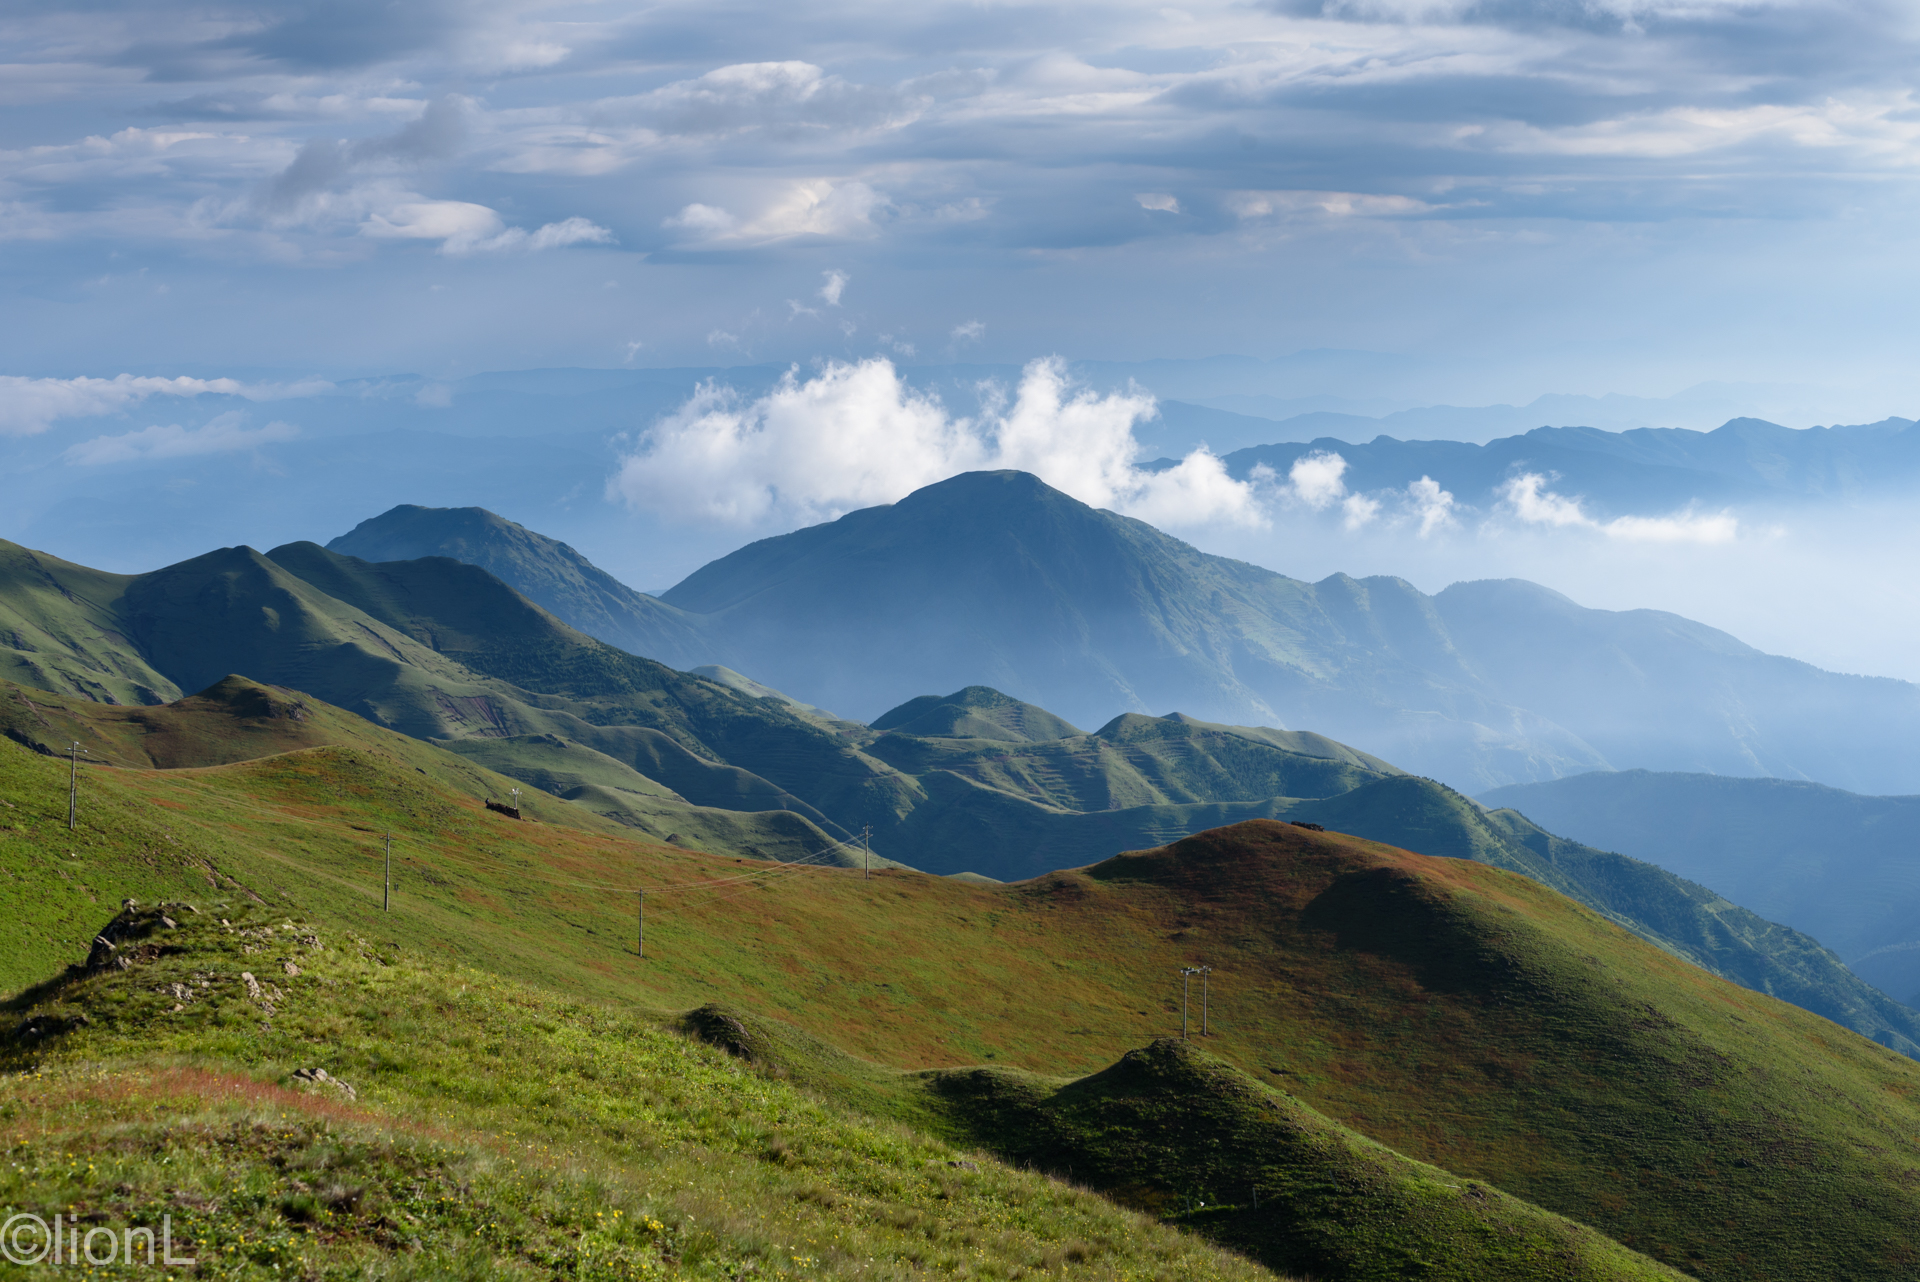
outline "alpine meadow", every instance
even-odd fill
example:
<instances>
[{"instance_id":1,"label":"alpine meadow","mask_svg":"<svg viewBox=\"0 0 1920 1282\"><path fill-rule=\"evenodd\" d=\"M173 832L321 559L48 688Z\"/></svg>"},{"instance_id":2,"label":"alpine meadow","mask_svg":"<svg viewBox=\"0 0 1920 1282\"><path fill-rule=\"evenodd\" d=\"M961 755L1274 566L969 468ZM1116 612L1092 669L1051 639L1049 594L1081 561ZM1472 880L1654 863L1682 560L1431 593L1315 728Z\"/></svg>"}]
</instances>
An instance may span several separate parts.
<instances>
[{"instance_id":1,"label":"alpine meadow","mask_svg":"<svg viewBox=\"0 0 1920 1282\"><path fill-rule=\"evenodd\" d=\"M23 0L0 17L0 1279L1189 1282L1910 1282L1920 1271L1920 415L1914 23L1898 7L1792 0L825 3Z\"/></svg>"}]
</instances>

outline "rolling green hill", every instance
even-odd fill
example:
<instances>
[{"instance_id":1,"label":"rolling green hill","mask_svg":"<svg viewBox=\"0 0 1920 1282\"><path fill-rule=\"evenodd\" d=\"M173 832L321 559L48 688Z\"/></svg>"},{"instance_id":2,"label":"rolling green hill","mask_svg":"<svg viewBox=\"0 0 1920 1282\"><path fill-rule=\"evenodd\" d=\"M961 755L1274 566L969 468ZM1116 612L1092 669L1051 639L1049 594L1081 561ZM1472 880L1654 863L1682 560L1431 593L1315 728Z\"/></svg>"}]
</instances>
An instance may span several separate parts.
<instances>
[{"instance_id":1,"label":"rolling green hill","mask_svg":"<svg viewBox=\"0 0 1920 1282\"><path fill-rule=\"evenodd\" d=\"M718 854L848 865L859 862L858 852L835 850L836 841L802 815L786 810L738 811L696 806L613 758L551 736L542 736L530 765L522 739L479 739L427 742L389 731L304 694L231 676L194 696L161 706L116 706L0 683L0 735L34 752L60 757L73 742L84 748L84 766L181 769L245 762L307 748L336 747L363 749L401 763L472 800L514 800L529 818L605 833L628 832Z\"/></svg>"},{"instance_id":2,"label":"rolling green hill","mask_svg":"<svg viewBox=\"0 0 1920 1282\"><path fill-rule=\"evenodd\" d=\"M367 940L347 927L240 906L167 905L127 909L104 924L124 968L68 972L13 1006L37 1012L1 1035L0 1128L8 1144L0 1207L132 1242L124 1261L90 1276L144 1276L153 1270L126 1228L153 1229L198 1277L704 1279L846 1277L904 1279L922 1272L1005 1278L1075 1275L1114 1282L1153 1277L1247 1282L1276 1275L1174 1227L931 1135L863 1114L742 1068L724 1053L662 1027L654 1012L581 1001ZM12 1243L27 1260L44 1241L19 1219ZM1637 1279L1650 1266L1641 1265L1594 1276Z\"/></svg>"},{"instance_id":3,"label":"rolling green hill","mask_svg":"<svg viewBox=\"0 0 1920 1282\"><path fill-rule=\"evenodd\" d=\"M781 704L641 659L571 630L483 571L445 558L373 566L306 544L279 548L271 558L249 549L227 549L120 583L104 606L81 595L101 576L39 562L51 587L22 593L40 612L58 614L47 601L65 603L61 629L38 631L32 671L55 675L21 684L68 690L61 669L111 671L142 666L166 673L164 698L209 686L231 672L300 690L404 734L429 740L553 736L614 757L696 805L730 809L790 809L840 837L868 822L883 824L910 804L911 784L877 762L865 761L839 735ZM18 560L39 556L16 548Z\"/></svg>"},{"instance_id":4,"label":"rolling green hill","mask_svg":"<svg viewBox=\"0 0 1920 1282\"><path fill-rule=\"evenodd\" d=\"M948 696L919 696L874 719L872 729L912 736L936 738L980 739L1013 742L1046 742L1084 734L1079 729L1039 707L1014 699L986 686L969 686Z\"/></svg>"},{"instance_id":5,"label":"rolling green hill","mask_svg":"<svg viewBox=\"0 0 1920 1282\"><path fill-rule=\"evenodd\" d=\"M261 553L233 548L114 585L110 629L89 632L69 605L65 644L57 659L69 665L148 664L185 689L235 673L314 697L486 765L655 839L754 857L794 859L867 830L881 858L937 873L1017 880L1247 819L1287 817L1528 873L1713 972L1795 1001L1906 1052L1920 1052L1920 1026L1911 1012L1863 985L1817 945L1659 870L1576 848L1520 823L1488 820L1438 783L1403 778L1387 763L1319 735L1125 714L1093 733L1038 739L1072 725L983 686L904 705L882 730L837 723L782 700L664 667L575 632L483 570L445 557L372 564L306 543ZM49 620L64 597L43 586L26 597ZM235 758L217 754L172 764L210 764Z\"/></svg>"},{"instance_id":6,"label":"rolling green hill","mask_svg":"<svg viewBox=\"0 0 1920 1282\"><path fill-rule=\"evenodd\" d=\"M117 607L135 577L98 571L0 540L0 671L0 677L35 688L80 694L102 701L133 704L166 702L181 696L180 688L153 668L118 631L125 626Z\"/></svg>"},{"instance_id":7,"label":"rolling green hill","mask_svg":"<svg viewBox=\"0 0 1920 1282\"><path fill-rule=\"evenodd\" d=\"M960 1212L860 1156L870 1143L831 1119L841 1105L915 1128L919 1170L968 1145L1055 1169L1280 1264L1326 1277L1402 1276L1412 1252L1438 1277L1658 1275L1541 1212L1566 1216L1696 1278L1904 1278L1920 1245L1920 1210L1900 1191L1920 1134L1920 1066L1793 1006L1709 976L1529 878L1468 860L1425 857L1350 836L1255 821L1014 886L725 860L556 824L514 824L374 750L324 746L207 770L95 769L80 833L64 836L64 763L0 742L0 867L20 891L0 962L34 980L80 958L121 897L195 901L175 953L123 937L134 970L40 987L16 1001L13 1025L47 1075L9 1079L6 1089L77 1101L57 1139L39 1131L6 1178L41 1206L87 1187L44 1152L85 1152L106 1174L87 1204L118 1215L172 1179L139 1154L172 1152L194 1180L225 1181L206 1231L348 1250L365 1231L311 1243L275 1217L305 1159L275 1143L242 1152L184 1131L176 1149L114 1148L109 1138L208 1110L193 1081L227 1093L214 1135L258 1099L309 1127L292 1069L319 1064L363 1093L355 1127L432 1119L458 1170L474 1170L509 1131L660 1201L672 1192L708 1232L768 1243L796 1186L747 1174L800 1171L853 1220L862 1252L902 1260L886 1203L919 1208L904 1220L947 1233ZM814 1088L762 1112L639 1025L716 1001L754 1021L781 1021L843 1055L741 1078ZM1212 964L1209 1056L1127 1056L1179 1027L1178 966ZM466 1180L515 1243L563 1237L545 1199L492 1178ZM405 854L393 913L381 913L376 835L391 825ZM1083 1228L1018 1220L1028 1262ZM472 1241L411 1207L424 1249ZM648 888L647 960L633 957L633 888ZM693 1206L695 1190L739 1188L730 1219ZM252 998L237 970L272 982ZM385 1201L408 1182L370 1181ZM1527 1273L1502 1253L1528 1244Z\"/></svg>"}]
</instances>

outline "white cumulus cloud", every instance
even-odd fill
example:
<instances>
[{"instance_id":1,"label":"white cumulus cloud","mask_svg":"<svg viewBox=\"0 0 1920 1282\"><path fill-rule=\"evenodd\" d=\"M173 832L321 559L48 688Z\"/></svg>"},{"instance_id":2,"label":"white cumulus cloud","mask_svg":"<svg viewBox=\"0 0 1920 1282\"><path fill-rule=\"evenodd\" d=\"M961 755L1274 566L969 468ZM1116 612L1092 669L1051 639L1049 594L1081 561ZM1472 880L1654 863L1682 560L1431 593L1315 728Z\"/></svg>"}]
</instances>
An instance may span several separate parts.
<instances>
[{"instance_id":1,"label":"white cumulus cloud","mask_svg":"<svg viewBox=\"0 0 1920 1282\"><path fill-rule=\"evenodd\" d=\"M1289 471L1288 489L1294 499L1314 511L1322 511L1347 496L1347 490L1343 477L1348 465L1344 457L1335 452L1315 451L1295 460Z\"/></svg>"},{"instance_id":2,"label":"white cumulus cloud","mask_svg":"<svg viewBox=\"0 0 1920 1282\"><path fill-rule=\"evenodd\" d=\"M231 452L294 439L300 434L296 426L277 420L250 430L243 425L242 415L238 411L220 415L196 429L173 425L156 425L124 434L98 437L71 447L61 456L68 463L84 466Z\"/></svg>"},{"instance_id":3,"label":"white cumulus cloud","mask_svg":"<svg viewBox=\"0 0 1920 1282\"><path fill-rule=\"evenodd\" d=\"M1419 521L1419 537L1429 537L1437 530L1456 524L1454 512L1456 505L1455 497L1430 477L1424 475L1406 487L1407 503L1414 517Z\"/></svg>"},{"instance_id":4,"label":"white cumulus cloud","mask_svg":"<svg viewBox=\"0 0 1920 1282\"><path fill-rule=\"evenodd\" d=\"M1135 388L1102 396L1074 385L1058 357L1029 362L1011 399L975 418L952 416L938 399L908 387L885 357L835 364L804 380L792 371L768 394L750 402L717 385L705 385L678 411L656 425L609 483L609 494L626 502L686 517L743 525L775 520L821 520L861 507L892 502L920 487L968 470L1008 468L1027 471L1089 504L1119 510L1158 524L1262 523L1252 487L1229 477L1219 459L1202 449L1159 473L1141 469L1134 426L1158 413L1152 396Z\"/></svg>"},{"instance_id":5,"label":"white cumulus cloud","mask_svg":"<svg viewBox=\"0 0 1920 1282\"><path fill-rule=\"evenodd\" d=\"M1350 531L1360 529L1373 521L1380 513L1382 506L1380 501L1362 494L1350 494L1342 502L1344 525Z\"/></svg>"}]
</instances>

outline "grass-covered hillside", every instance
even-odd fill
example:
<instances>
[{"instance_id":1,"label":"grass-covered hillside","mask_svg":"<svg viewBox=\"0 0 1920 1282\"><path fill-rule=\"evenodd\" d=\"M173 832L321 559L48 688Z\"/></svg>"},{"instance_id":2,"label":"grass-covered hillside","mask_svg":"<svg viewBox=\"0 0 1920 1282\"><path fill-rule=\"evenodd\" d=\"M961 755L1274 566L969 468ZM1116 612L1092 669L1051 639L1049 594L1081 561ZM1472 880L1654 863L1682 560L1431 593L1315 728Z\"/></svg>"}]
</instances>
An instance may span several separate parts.
<instances>
[{"instance_id":1,"label":"grass-covered hillside","mask_svg":"<svg viewBox=\"0 0 1920 1282\"><path fill-rule=\"evenodd\" d=\"M97 1229L170 1228L173 1254L196 1261L192 1276L220 1278L909 1278L931 1273L978 1278L1255 1279L1274 1275L1194 1235L926 1131L854 1111L665 1027L663 1015L642 1005L585 1002L377 943L301 914L203 898L198 905L141 906L112 919L113 963L56 978L17 1001L0 1044L0 1207ZM131 1266L89 1271L93 1276L155 1276L137 1253Z\"/></svg>"},{"instance_id":2,"label":"grass-covered hillside","mask_svg":"<svg viewBox=\"0 0 1920 1282\"><path fill-rule=\"evenodd\" d=\"M1580 1222L1698 1278L1903 1278L1920 1240L1920 1210L1899 1190L1916 1153L1918 1066L1807 1012L1706 975L1532 880L1470 861L1424 857L1349 836L1257 821L1025 883L987 886L919 875L738 862L555 823L513 823L375 747L316 747L231 766L171 771L96 769L83 779L82 829L65 833L66 763L0 742L0 862L20 905L0 943L9 983L32 984L79 960L122 898L192 900L203 923L248 903L260 924L296 918L324 940L366 939L365 950L562 994L584 1011L673 1012L719 1003L879 1067L840 1074L848 1104L1042 1165L1087 1144L1074 1179L1100 1188L1122 1151L1062 1089L1179 1030L1179 967L1211 964L1208 1054L1338 1126L1451 1175ZM1165 1194L1240 1206L1237 1185L1263 1183L1264 1139L1246 1152L1150 1154ZM497 1040L460 1041L458 1001L433 997L382 1054L439 1090L444 1040L468 1074ZM903 1070L1010 1069L1011 1113L953 1112L896 1083ZM274 1050L264 1074L315 1065L364 1089L370 1060L320 1054L330 1044L371 1046L345 1011L297 1051ZM64 1027L65 998L53 990L27 996L17 1019ZM381 836L396 833L394 911L380 911ZM1344 1214L1360 1222L1379 1187L1352 1171ZM1274 1122L1333 1145L1335 1133L1275 1102ZM75 1065L106 1062L84 1048L109 1031L91 1016L74 1035ZM634 956L638 888L648 890L646 960ZM171 1013L177 979L133 989ZM297 995L308 963L289 953L302 976L250 974ZM1379 1157L1394 1179L1445 1180ZM1144 1096L1115 1114L1150 1118L1163 1106ZM168 1070L207 1063L176 1045ZM1034 1110L1059 1112L1057 1135Z\"/></svg>"},{"instance_id":3,"label":"grass-covered hillside","mask_svg":"<svg viewBox=\"0 0 1920 1282\"><path fill-rule=\"evenodd\" d=\"M775 859L814 859L836 842L802 814L784 810L744 811L692 805L618 760L553 735L531 736L534 752L519 737L426 742L382 728L306 694L230 676L196 695L163 705L111 705L0 683L0 735L39 753L62 757L77 743L88 766L182 768L237 763L307 747L360 747L409 765L442 786L474 799L517 803L530 816L600 832L627 832L718 853ZM845 864L854 856L841 852L826 857Z\"/></svg>"},{"instance_id":4,"label":"grass-covered hillside","mask_svg":"<svg viewBox=\"0 0 1920 1282\"><path fill-rule=\"evenodd\" d=\"M664 843L790 861L867 831L879 856L933 872L1020 879L1252 818L1297 818L1429 853L1479 859L1536 877L1714 972L1797 1002L1906 1052L1920 1051L1920 1017L1869 989L1819 946L1672 876L1560 841L1517 819L1495 820L1433 781L1406 778L1384 761L1316 734L1124 713L1090 736L1045 711L981 686L904 705L875 728L837 721L738 678L711 680L629 654L573 630L481 568L444 557L373 564L302 542L261 553L233 547L138 577L101 575L10 546L0 549L0 625L11 619L15 674L63 697L73 717L82 698L111 709L100 732L123 741L168 716L134 709L173 697L127 675L160 673L172 689L212 693L233 674L319 699L572 802L576 810ZM317 742L259 715L250 736L192 751L210 721L199 713L174 723L175 746L149 733L154 764L233 762L243 747ZM17 741L46 744L27 696L14 695Z\"/></svg>"},{"instance_id":5,"label":"grass-covered hillside","mask_svg":"<svg viewBox=\"0 0 1920 1282\"><path fill-rule=\"evenodd\" d=\"M957 692L903 720L930 724L824 735L783 713L768 716L777 733L831 744L820 761L890 774L893 793L914 803L892 826L875 830L874 854L855 850L758 775L691 754L658 729L568 723L599 747L554 733L473 735L425 742L396 734L306 695L229 676L193 697L162 706L121 706L0 686L0 734L48 753L78 739L96 763L173 766L231 763L301 746L366 745L398 755L470 797L503 796L517 781L553 820L600 831L623 827L652 841L748 858L891 866L895 860L942 874L974 870L1009 880L1172 841L1197 831L1256 818L1299 819L1431 854L1478 860L1534 877L1678 955L1742 984L1794 1002L1909 1054L1920 1051L1920 1017L1862 982L1819 945L1654 866L1565 842L1509 811L1489 813L1449 790L1318 735L1124 715L1096 732L1059 739L982 739L965 733L976 712L1031 733L1051 733L1057 719L984 688ZM695 805L661 781L697 769L708 805Z\"/></svg>"}]
</instances>

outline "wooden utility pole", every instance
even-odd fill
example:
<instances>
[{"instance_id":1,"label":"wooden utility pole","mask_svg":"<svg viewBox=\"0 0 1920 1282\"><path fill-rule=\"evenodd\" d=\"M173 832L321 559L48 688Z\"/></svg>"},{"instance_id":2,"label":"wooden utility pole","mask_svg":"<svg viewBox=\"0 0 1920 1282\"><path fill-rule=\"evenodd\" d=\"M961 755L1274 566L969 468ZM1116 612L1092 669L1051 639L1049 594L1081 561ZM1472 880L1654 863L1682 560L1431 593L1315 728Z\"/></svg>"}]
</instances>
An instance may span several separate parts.
<instances>
[{"instance_id":1,"label":"wooden utility pole","mask_svg":"<svg viewBox=\"0 0 1920 1282\"><path fill-rule=\"evenodd\" d=\"M385 840L385 864L383 880L383 911L390 911L391 869L391 833L387 832Z\"/></svg>"},{"instance_id":2,"label":"wooden utility pole","mask_svg":"<svg viewBox=\"0 0 1920 1282\"><path fill-rule=\"evenodd\" d=\"M1211 966L1202 966L1198 968L1203 980L1203 1024L1202 1033L1203 1037L1209 1036L1208 1013Z\"/></svg>"},{"instance_id":3,"label":"wooden utility pole","mask_svg":"<svg viewBox=\"0 0 1920 1282\"><path fill-rule=\"evenodd\" d=\"M863 843L863 880L870 880L870 825L863 829L862 839Z\"/></svg>"},{"instance_id":4,"label":"wooden utility pole","mask_svg":"<svg viewBox=\"0 0 1920 1282\"><path fill-rule=\"evenodd\" d=\"M77 807L77 754L86 750L80 747L77 741L70 741L70 777L69 800L69 830L73 831L76 827Z\"/></svg>"},{"instance_id":5,"label":"wooden utility pole","mask_svg":"<svg viewBox=\"0 0 1920 1282\"><path fill-rule=\"evenodd\" d=\"M1182 997L1182 1039L1187 1039L1189 1035L1188 1016L1189 992L1190 979L1193 974L1198 973L1198 967L1183 967L1180 972L1182 977L1183 988Z\"/></svg>"},{"instance_id":6,"label":"wooden utility pole","mask_svg":"<svg viewBox=\"0 0 1920 1282\"><path fill-rule=\"evenodd\" d=\"M644 960L644 903L645 891L638 891L638 922L637 953L640 958Z\"/></svg>"}]
</instances>

